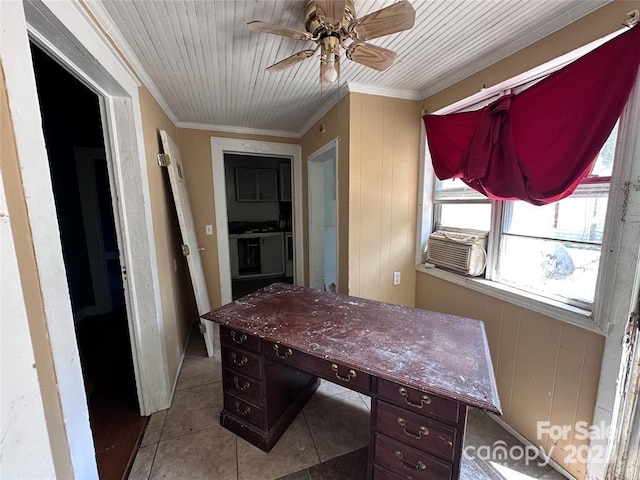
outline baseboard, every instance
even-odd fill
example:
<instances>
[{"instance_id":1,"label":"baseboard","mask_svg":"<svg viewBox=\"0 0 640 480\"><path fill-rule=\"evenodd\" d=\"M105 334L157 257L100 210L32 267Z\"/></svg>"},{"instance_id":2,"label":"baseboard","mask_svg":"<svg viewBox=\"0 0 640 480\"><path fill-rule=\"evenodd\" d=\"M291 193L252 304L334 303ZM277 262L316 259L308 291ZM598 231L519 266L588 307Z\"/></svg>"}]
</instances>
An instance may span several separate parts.
<instances>
[{"instance_id":1,"label":"baseboard","mask_svg":"<svg viewBox=\"0 0 640 480\"><path fill-rule=\"evenodd\" d=\"M183 346L183 350L181 356L178 366L176 375L173 382L171 393L171 404L172 404L181 370L185 359L188 346L191 339L191 336L194 331L195 330L199 332L198 328L193 328L193 324L190 329L185 342ZM194 320L193 323L200 323L199 317L198 319Z\"/></svg>"},{"instance_id":2,"label":"baseboard","mask_svg":"<svg viewBox=\"0 0 640 480\"><path fill-rule=\"evenodd\" d=\"M535 449L540 457L559 473L569 480L578 480L560 465L552 459L536 445L527 439L505 422L493 414L488 413L488 416L499 425L525 445Z\"/></svg>"}]
</instances>

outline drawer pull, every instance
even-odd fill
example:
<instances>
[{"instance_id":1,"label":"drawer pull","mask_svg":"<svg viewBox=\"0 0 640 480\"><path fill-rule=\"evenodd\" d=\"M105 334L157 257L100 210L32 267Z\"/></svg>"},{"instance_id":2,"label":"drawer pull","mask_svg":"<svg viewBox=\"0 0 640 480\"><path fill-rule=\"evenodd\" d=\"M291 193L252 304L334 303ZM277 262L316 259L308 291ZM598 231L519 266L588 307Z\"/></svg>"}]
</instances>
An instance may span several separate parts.
<instances>
[{"instance_id":1,"label":"drawer pull","mask_svg":"<svg viewBox=\"0 0 640 480\"><path fill-rule=\"evenodd\" d=\"M232 352L232 358L234 365L242 367L243 366L248 362L248 360L246 356L244 356L239 360L241 361L237 361L237 356L235 352Z\"/></svg>"},{"instance_id":2,"label":"drawer pull","mask_svg":"<svg viewBox=\"0 0 640 480\"><path fill-rule=\"evenodd\" d=\"M242 386L240 385L239 384L239 378L235 376L234 376L233 380L235 386L238 390L243 391L247 390L250 386L249 382L245 382Z\"/></svg>"},{"instance_id":3,"label":"drawer pull","mask_svg":"<svg viewBox=\"0 0 640 480\"><path fill-rule=\"evenodd\" d=\"M353 370L349 370L349 371L346 377L341 376L338 371L339 368L337 364L336 365L335 363L331 365L331 369L335 372L336 379L337 378L346 382L349 382L351 379L356 377L356 372Z\"/></svg>"},{"instance_id":4,"label":"drawer pull","mask_svg":"<svg viewBox=\"0 0 640 480\"><path fill-rule=\"evenodd\" d=\"M420 460L417 461L415 465L410 464L406 462L405 463L404 456L401 451L397 450L394 455L399 459L402 466L408 470L412 471L416 471L425 470L427 467L425 463Z\"/></svg>"},{"instance_id":5,"label":"drawer pull","mask_svg":"<svg viewBox=\"0 0 640 480\"><path fill-rule=\"evenodd\" d=\"M243 342L247 340L247 336L244 334L240 334L238 338L236 338L236 332L232 330L230 333L233 342L234 342L238 344L242 344Z\"/></svg>"},{"instance_id":6,"label":"drawer pull","mask_svg":"<svg viewBox=\"0 0 640 480\"><path fill-rule=\"evenodd\" d=\"M240 404L237 400L235 403L236 410L240 415L245 416L249 414L251 410L251 409L248 405L246 408L242 409L240 408Z\"/></svg>"},{"instance_id":7,"label":"drawer pull","mask_svg":"<svg viewBox=\"0 0 640 480\"><path fill-rule=\"evenodd\" d=\"M293 354L292 349L288 348L282 353L280 353L278 344L274 344L273 347L276 356L280 357L285 359L289 357Z\"/></svg>"},{"instance_id":8,"label":"drawer pull","mask_svg":"<svg viewBox=\"0 0 640 480\"><path fill-rule=\"evenodd\" d=\"M424 436L430 435L428 428L424 426L420 426L417 434L414 434L406 430L407 424L405 420L401 417L397 417L397 423L402 427L405 434L406 435L412 438L420 440Z\"/></svg>"},{"instance_id":9,"label":"drawer pull","mask_svg":"<svg viewBox=\"0 0 640 480\"><path fill-rule=\"evenodd\" d=\"M429 405L431 402L431 398L427 395L426 394L422 395L420 402L420 404L418 404L411 402L408 398L408 392L406 388L402 387L400 387L398 391L399 391L400 395L404 397L405 402L409 405L418 408L422 408L426 405Z\"/></svg>"}]
</instances>

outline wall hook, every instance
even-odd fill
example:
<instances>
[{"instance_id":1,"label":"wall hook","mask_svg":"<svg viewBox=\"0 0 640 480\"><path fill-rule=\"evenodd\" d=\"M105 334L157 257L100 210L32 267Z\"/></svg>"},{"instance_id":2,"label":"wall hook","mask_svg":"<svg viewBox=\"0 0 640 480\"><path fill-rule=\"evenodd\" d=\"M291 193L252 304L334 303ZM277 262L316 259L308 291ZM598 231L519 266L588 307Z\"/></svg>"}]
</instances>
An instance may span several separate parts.
<instances>
[{"instance_id":1,"label":"wall hook","mask_svg":"<svg viewBox=\"0 0 640 480\"><path fill-rule=\"evenodd\" d=\"M640 22L640 11L639 9L635 9L627 13L627 15L632 18L630 18L624 22L622 24L630 28L636 25Z\"/></svg>"}]
</instances>

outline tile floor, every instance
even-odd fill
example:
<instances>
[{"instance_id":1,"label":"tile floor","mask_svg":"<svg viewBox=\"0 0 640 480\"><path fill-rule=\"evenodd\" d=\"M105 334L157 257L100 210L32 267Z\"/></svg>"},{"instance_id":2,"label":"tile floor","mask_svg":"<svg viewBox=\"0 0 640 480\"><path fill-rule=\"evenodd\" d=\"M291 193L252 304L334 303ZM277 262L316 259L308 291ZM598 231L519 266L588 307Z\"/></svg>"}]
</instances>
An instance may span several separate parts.
<instances>
[{"instance_id":1,"label":"tile floor","mask_svg":"<svg viewBox=\"0 0 640 480\"><path fill-rule=\"evenodd\" d=\"M366 470L370 401L368 397L325 381L268 455L219 426L219 412L222 408L222 382L219 357L207 358L202 336L193 333L179 377L172 405L169 409L152 415L129 476L129 480L181 479L248 480L365 480ZM461 479L466 480L560 480L564 478L549 467L511 461L504 464L491 464L480 460L464 459ZM519 442L481 411L470 410L465 445L491 445L499 439L511 447Z\"/></svg>"}]
</instances>

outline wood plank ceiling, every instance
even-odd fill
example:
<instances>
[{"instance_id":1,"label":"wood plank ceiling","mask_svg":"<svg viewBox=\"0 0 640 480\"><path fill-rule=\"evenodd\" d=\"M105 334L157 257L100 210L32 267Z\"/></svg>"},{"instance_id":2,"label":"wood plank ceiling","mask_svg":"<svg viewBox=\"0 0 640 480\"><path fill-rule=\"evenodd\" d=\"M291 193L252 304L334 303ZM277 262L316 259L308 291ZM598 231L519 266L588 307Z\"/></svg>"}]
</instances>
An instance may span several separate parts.
<instances>
[{"instance_id":1,"label":"wood plank ceiling","mask_svg":"<svg viewBox=\"0 0 640 480\"><path fill-rule=\"evenodd\" d=\"M304 30L304 0L204 0L104 1L88 0L89 7L131 62L174 121L183 126L194 124L257 129L301 134L320 113L319 57L314 56L282 72L268 73L266 67L300 50L313 47L313 43L251 31L245 25L252 20L260 20ZM353 91L382 91L405 98L421 99L444 88L555 31L605 4L608 0L502 0L411 0L416 12L416 24L412 30L374 40L372 43L397 51L398 58L392 67L381 73L350 61L342 53L340 87L343 94L348 85ZM356 0L357 17L392 4L394 0ZM336 101L339 93L335 84L321 92L325 108Z\"/></svg>"}]
</instances>

